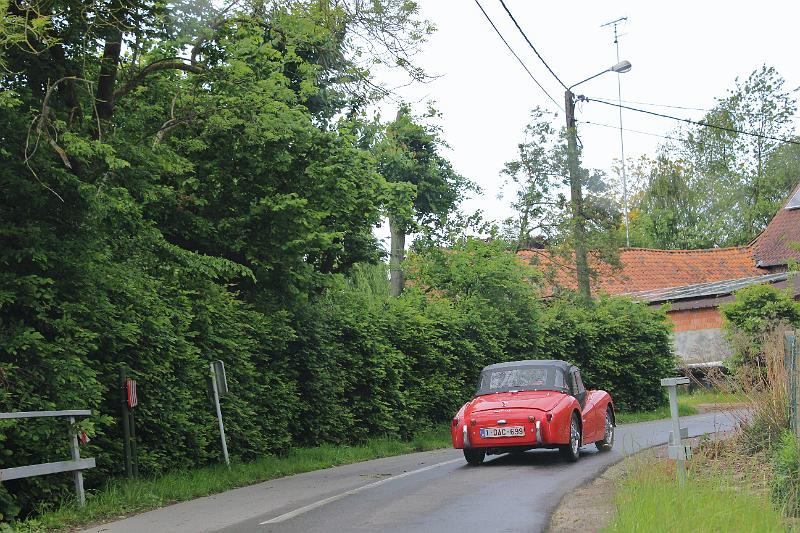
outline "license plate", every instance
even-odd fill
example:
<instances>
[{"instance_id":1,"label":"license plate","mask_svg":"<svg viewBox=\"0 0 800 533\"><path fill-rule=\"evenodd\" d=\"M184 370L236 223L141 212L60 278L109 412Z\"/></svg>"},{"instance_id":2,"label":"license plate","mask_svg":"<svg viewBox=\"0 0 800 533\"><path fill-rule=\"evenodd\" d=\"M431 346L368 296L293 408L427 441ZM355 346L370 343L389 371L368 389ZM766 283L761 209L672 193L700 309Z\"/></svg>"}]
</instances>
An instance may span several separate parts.
<instances>
[{"instance_id":1,"label":"license plate","mask_svg":"<svg viewBox=\"0 0 800 533\"><path fill-rule=\"evenodd\" d=\"M521 437L525 435L525 431L523 426L512 426L508 427L500 427L480 428L480 434L481 438L513 437Z\"/></svg>"}]
</instances>

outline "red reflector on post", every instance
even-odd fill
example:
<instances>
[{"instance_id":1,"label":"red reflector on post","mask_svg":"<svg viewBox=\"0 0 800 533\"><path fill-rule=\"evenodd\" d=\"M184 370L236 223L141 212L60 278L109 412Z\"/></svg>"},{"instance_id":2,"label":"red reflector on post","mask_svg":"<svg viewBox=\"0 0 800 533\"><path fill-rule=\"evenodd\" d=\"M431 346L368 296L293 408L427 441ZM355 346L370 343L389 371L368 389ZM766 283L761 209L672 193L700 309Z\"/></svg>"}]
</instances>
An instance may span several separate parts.
<instances>
[{"instance_id":1,"label":"red reflector on post","mask_svg":"<svg viewBox=\"0 0 800 533\"><path fill-rule=\"evenodd\" d=\"M129 408L133 408L138 405L138 401L136 385L136 381L131 379L127 379L126 383L127 403Z\"/></svg>"}]
</instances>

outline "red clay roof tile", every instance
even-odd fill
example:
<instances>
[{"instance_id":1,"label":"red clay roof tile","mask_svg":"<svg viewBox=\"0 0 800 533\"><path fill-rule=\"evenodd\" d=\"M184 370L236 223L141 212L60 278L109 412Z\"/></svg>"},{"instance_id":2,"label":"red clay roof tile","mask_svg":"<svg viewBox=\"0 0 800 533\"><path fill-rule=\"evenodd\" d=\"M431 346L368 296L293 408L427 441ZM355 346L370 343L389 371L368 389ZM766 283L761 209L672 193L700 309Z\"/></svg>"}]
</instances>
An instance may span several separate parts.
<instances>
[{"instance_id":1,"label":"red clay roof tile","mask_svg":"<svg viewBox=\"0 0 800 533\"><path fill-rule=\"evenodd\" d=\"M765 267L786 264L789 258L800 260L800 250L789 247L790 242L800 245L800 208L788 209L784 206L779 211L767 227L751 244L755 261L761 266ZM789 197L800 194L800 184Z\"/></svg>"},{"instance_id":2,"label":"red clay roof tile","mask_svg":"<svg viewBox=\"0 0 800 533\"><path fill-rule=\"evenodd\" d=\"M620 249L621 270L613 271L609 265L590 258L591 267L599 272L597 279L593 284L593 292L602 292L608 294L619 294L750 277L760 275L765 272L755 266L749 247L694 250L663 250L639 248ZM558 285L573 289L577 287L574 265L554 258L548 252L541 250L527 250L518 252L521 257L545 267L554 267L555 281Z\"/></svg>"}]
</instances>

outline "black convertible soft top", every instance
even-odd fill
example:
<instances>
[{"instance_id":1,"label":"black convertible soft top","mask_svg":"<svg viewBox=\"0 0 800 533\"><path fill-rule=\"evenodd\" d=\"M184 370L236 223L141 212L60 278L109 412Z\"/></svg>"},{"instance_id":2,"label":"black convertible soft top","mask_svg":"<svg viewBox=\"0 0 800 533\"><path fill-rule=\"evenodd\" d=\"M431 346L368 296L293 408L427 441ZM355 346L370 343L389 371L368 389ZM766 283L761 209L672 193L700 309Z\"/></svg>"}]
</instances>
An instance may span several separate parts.
<instances>
[{"instance_id":1,"label":"black convertible soft top","mask_svg":"<svg viewBox=\"0 0 800 533\"><path fill-rule=\"evenodd\" d=\"M569 392L569 374L573 367L570 363L560 360L521 360L494 364L486 366L481 372L475 396L518 390L550 390L562 392Z\"/></svg>"},{"instance_id":2,"label":"black convertible soft top","mask_svg":"<svg viewBox=\"0 0 800 533\"><path fill-rule=\"evenodd\" d=\"M554 366L559 367L566 372L569 372L573 365L562 360L521 360L519 361L514 361L494 364L486 366L483 370L495 369L500 368L508 367L537 366Z\"/></svg>"}]
</instances>

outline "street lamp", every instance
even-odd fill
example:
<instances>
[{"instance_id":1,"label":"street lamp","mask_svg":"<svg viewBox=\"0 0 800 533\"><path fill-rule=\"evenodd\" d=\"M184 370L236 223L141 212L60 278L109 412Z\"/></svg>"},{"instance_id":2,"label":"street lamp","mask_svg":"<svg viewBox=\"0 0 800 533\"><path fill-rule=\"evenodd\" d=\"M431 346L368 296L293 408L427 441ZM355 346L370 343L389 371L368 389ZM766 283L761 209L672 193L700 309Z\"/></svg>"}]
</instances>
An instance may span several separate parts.
<instances>
[{"instance_id":1,"label":"street lamp","mask_svg":"<svg viewBox=\"0 0 800 533\"><path fill-rule=\"evenodd\" d=\"M590 285L590 277L587 257L586 242L586 220L583 208L582 187L577 155L577 135L574 116L575 106L575 94L571 91L574 87L608 72L625 73L630 71L633 65L628 61L622 61L607 69L570 86L565 92L565 103L568 149L568 167L571 192L571 205L573 213L573 235L575 242L576 268L579 293L587 301L591 298Z\"/></svg>"}]
</instances>

